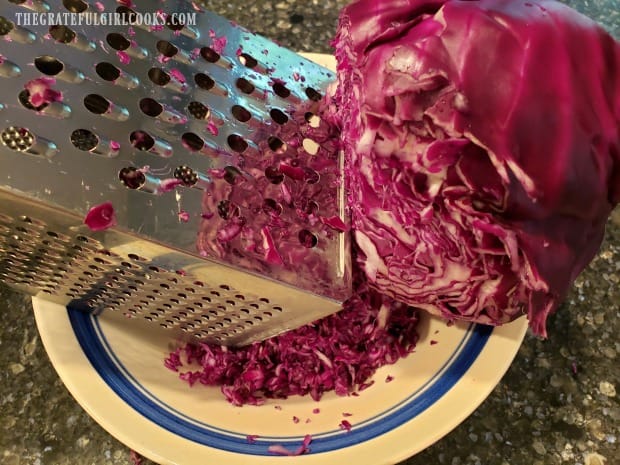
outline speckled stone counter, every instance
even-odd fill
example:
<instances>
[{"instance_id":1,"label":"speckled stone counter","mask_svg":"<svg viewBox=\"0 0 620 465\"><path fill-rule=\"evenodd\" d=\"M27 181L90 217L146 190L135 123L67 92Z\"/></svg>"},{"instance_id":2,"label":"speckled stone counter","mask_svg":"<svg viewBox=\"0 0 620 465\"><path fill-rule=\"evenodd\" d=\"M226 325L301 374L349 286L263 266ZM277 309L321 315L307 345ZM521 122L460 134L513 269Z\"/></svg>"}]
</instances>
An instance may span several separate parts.
<instances>
[{"instance_id":1,"label":"speckled stone counter","mask_svg":"<svg viewBox=\"0 0 620 465\"><path fill-rule=\"evenodd\" d=\"M612 465L620 463L618 430L620 423L620 402L615 390L620 387L620 222L620 209L616 209L610 220L605 242L600 254L579 279L567 301L548 323L549 339L542 341L528 334L513 364L501 382L476 412L443 440L400 465L556 465ZM0 465L105 465L130 463L130 451L101 428L78 406L59 380L44 351L37 333L29 300L0 286ZM330 52L329 42L334 32L338 8L346 3L342 0L295 0L242 2L238 0L209 0L208 7L291 48L305 51ZM620 34L620 6L617 0L572 0L570 4L598 20L619 38Z\"/></svg>"}]
</instances>

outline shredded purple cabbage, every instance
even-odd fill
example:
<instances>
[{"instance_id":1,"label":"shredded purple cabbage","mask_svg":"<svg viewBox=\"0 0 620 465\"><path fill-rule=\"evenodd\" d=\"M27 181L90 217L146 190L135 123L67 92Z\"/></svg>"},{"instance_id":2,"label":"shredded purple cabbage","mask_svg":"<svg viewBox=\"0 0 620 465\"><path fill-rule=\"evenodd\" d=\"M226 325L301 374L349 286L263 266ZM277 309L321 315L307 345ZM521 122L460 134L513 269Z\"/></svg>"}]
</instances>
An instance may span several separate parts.
<instances>
[{"instance_id":1,"label":"shredded purple cabbage","mask_svg":"<svg viewBox=\"0 0 620 465\"><path fill-rule=\"evenodd\" d=\"M418 337L416 330L418 319L418 311L412 307L394 301L368 288L363 280L357 283L357 294L346 302L342 311L308 325L264 341L240 348L230 348L205 344L185 346L170 354L165 363L168 368L178 372L180 377L191 385L198 383L210 386L220 386L227 400L236 405L250 404L259 405L267 398L286 398L292 395L309 395L315 400L319 400L325 392L332 391L343 396L364 388L370 384L369 379L380 366L394 363L414 350Z\"/></svg>"},{"instance_id":2,"label":"shredded purple cabbage","mask_svg":"<svg viewBox=\"0 0 620 465\"><path fill-rule=\"evenodd\" d=\"M278 444L270 445L268 448L268 452L276 455L289 456L297 456L302 455L310 451L309 446L312 441L312 435L306 435L303 440L300 446L296 450L292 451L288 450L283 446Z\"/></svg>"}]
</instances>

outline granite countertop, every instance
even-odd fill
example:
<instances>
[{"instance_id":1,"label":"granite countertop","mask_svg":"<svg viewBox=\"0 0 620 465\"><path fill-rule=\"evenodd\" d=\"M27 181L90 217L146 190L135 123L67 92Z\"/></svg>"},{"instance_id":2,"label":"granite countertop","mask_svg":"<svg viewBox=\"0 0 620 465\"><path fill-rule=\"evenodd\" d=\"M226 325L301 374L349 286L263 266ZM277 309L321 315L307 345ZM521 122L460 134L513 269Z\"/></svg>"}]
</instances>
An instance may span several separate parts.
<instances>
[{"instance_id":1,"label":"granite countertop","mask_svg":"<svg viewBox=\"0 0 620 465\"><path fill-rule=\"evenodd\" d=\"M620 209L616 209L609 222L605 242L599 255L579 278L565 304L548 322L549 339L544 341L528 335L508 373L478 410L450 434L431 447L400 465L483 465L598 465L619 463L618 428L620 421L620 405L616 390L620 385L620 224ZM37 332L29 299L0 286L0 461L1 465L58 465L79 464L106 465L131 463L129 449L109 435L84 412L63 386L46 356ZM342 0L295 0L242 2L238 0L209 0L208 7L293 49L329 53L338 10L346 2ZM620 37L620 17L617 0L573 0L566 2L605 25L616 37Z\"/></svg>"}]
</instances>

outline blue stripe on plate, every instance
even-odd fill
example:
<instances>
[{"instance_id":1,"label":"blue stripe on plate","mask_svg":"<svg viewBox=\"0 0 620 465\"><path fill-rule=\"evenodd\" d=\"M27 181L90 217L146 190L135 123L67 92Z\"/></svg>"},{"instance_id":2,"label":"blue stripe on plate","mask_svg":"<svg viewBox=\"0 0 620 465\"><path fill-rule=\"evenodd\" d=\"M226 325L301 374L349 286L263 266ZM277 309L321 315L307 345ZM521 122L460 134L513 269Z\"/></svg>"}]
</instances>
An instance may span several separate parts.
<instances>
[{"instance_id":1,"label":"blue stripe on plate","mask_svg":"<svg viewBox=\"0 0 620 465\"><path fill-rule=\"evenodd\" d=\"M98 324L97 318L82 312L69 310L68 315L75 335L83 351L98 374L114 392L137 412L168 431L183 438L211 447L231 452L249 455L272 455L266 448L275 442L291 448L296 447L302 439L298 437L275 437L266 442L263 438L250 445L242 435L192 421L154 397L134 379L120 362L107 342ZM378 436L398 427L425 411L453 387L469 368L481 352L493 331L492 327L473 324L447 363L427 387L423 387L399 405L361 424L357 425L348 433L342 432L326 435L314 435L311 447L311 453L328 452L355 445Z\"/></svg>"},{"instance_id":2,"label":"blue stripe on plate","mask_svg":"<svg viewBox=\"0 0 620 465\"><path fill-rule=\"evenodd\" d=\"M191 417L163 402L144 387L123 364L119 359L113 349L106 337L105 333L101 327L98 317L93 322L97 336L100 340L107 354L115 364L116 368L120 371L121 375L128 379L135 388L152 400L162 408L176 416L186 420L195 425L214 431L245 439L247 435L232 431L216 427L197 420ZM472 330L473 325L470 325L456 347L451 355L446 359L444 363L424 384L414 391L406 398L390 406L387 410L368 418L364 421L355 423L355 428L377 421L388 415L398 409L403 405L410 402L416 397L422 394L431 386L432 386L437 378L443 375L444 371L450 366L461 351L462 348L472 334ZM284 440L299 441L303 440L303 436L277 436L279 437L260 436L265 440L276 440L280 441ZM335 429L333 430L315 434L314 437L322 437L337 434L342 434L342 429Z\"/></svg>"}]
</instances>

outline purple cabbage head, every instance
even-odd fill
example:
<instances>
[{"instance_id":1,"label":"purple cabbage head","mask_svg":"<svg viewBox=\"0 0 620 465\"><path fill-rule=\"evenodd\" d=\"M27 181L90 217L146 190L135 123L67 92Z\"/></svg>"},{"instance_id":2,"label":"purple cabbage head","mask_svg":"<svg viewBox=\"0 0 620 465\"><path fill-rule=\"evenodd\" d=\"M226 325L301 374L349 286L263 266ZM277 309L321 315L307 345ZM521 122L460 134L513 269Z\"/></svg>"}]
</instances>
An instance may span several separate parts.
<instances>
[{"instance_id":1,"label":"purple cabbage head","mask_svg":"<svg viewBox=\"0 0 620 465\"><path fill-rule=\"evenodd\" d=\"M561 303L575 278L599 250L607 217L620 198L620 45L594 21L553 0L359 0L343 10L335 43L339 80L334 102L344 139L348 189L359 262L372 286L390 297L444 317L497 325L527 313L533 332L544 336L546 318Z\"/></svg>"}]
</instances>

